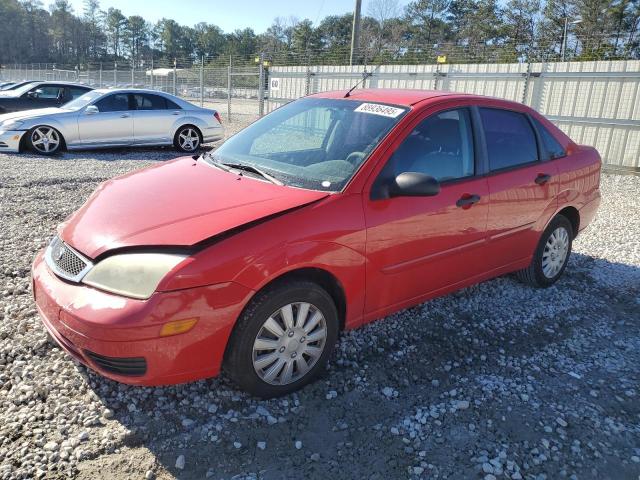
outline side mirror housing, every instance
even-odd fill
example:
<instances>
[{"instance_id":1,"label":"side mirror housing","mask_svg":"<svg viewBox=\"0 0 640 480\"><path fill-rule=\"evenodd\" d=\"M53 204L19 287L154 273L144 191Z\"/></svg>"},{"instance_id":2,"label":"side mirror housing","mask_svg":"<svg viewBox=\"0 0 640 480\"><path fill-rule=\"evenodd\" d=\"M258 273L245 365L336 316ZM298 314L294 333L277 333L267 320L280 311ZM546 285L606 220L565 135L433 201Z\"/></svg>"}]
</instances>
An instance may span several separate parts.
<instances>
[{"instance_id":1,"label":"side mirror housing","mask_svg":"<svg viewBox=\"0 0 640 480\"><path fill-rule=\"evenodd\" d=\"M88 115L99 113L99 109L94 105L90 105L86 107L85 112Z\"/></svg>"},{"instance_id":2,"label":"side mirror housing","mask_svg":"<svg viewBox=\"0 0 640 480\"><path fill-rule=\"evenodd\" d=\"M34 99L38 98L40 92L42 92L39 90L35 90L37 91L32 91L28 92L27 96L32 99Z\"/></svg>"},{"instance_id":3,"label":"side mirror housing","mask_svg":"<svg viewBox=\"0 0 640 480\"><path fill-rule=\"evenodd\" d=\"M395 177L395 184L389 191L390 197L409 196L436 196L440 191L440 184L434 177L418 172L404 172Z\"/></svg>"}]
</instances>

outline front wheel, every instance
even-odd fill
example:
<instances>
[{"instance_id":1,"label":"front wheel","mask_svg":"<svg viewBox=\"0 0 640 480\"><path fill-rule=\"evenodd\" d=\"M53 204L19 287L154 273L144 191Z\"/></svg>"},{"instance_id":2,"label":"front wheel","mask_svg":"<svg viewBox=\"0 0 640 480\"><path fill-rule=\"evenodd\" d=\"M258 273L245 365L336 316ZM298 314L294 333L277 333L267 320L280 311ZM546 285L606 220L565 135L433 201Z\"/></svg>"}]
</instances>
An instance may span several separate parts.
<instances>
[{"instance_id":1,"label":"front wheel","mask_svg":"<svg viewBox=\"0 0 640 480\"><path fill-rule=\"evenodd\" d=\"M569 220L562 215L557 215L550 223L543 233L535 252L530 265L526 268L517 272L517 277L523 282L532 286L545 288L550 286L558 280L566 268L570 256L572 245L572 240L574 235L573 228Z\"/></svg>"},{"instance_id":2,"label":"front wheel","mask_svg":"<svg viewBox=\"0 0 640 480\"><path fill-rule=\"evenodd\" d=\"M294 280L280 283L261 292L252 300L241 316L230 340L225 368L234 382L244 390L259 397L268 398L284 395L299 389L317 377L323 370L337 340L339 325L337 309L331 297L323 288L312 282L301 280Z\"/></svg>"},{"instance_id":3,"label":"front wheel","mask_svg":"<svg viewBox=\"0 0 640 480\"><path fill-rule=\"evenodd\" d=\"M200 147L202 140L199 130L193 126L188 125L180 128L176 133L174 141L174 145L179 151L190 153L195 152Z\"/></svg>"},{"instance_id":4,"label":"front wheel","mask_svg":"<svg viewBox=\"0 0 640 480\"><path fill-rule=\"evenodd\" d=\"M28 145L31 150L42 155L52 155L58 152L62 149L63 141L62 135L54 128L49 126L37 126L28 132Z\"/></svg>"}]
</instances>

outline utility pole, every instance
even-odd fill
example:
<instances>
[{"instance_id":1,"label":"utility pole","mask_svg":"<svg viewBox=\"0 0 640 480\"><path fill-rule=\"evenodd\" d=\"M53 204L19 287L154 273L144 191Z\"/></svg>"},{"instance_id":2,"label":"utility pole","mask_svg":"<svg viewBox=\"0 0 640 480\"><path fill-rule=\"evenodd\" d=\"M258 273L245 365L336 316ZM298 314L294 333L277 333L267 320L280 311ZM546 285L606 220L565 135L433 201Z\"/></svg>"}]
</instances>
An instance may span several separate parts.
<instances>
[{"instance_id":1,"label":"utility pole","mask_svg":"<svg viewBox=\"0 0 640 480\"><path fill-rule=\"evenodd\" d=\"M361 15L361 0L355 0L355 5L354 10L352 30L351 46L350 57L350 65L353 65L359 50L360 31Z\"/></svg>"}]
</instances>

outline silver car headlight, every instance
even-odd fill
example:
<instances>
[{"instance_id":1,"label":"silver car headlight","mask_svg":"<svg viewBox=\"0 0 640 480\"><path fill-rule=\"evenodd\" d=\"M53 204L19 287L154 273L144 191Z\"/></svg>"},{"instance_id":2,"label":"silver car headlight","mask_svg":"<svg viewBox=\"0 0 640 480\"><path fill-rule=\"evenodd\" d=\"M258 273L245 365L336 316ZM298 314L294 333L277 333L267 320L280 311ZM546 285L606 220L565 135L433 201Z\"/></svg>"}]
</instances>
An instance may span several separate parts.
<instances>
[{"instance_id":1,"label":"silver car headlight","mask_svg":"<svg viewBox=\"0 0 640 480\"><path fill-rule=\"evenodd\" d=\"M0 127L1 127L6 130L10 130L18 128L24 124L24 121L16 120L8 120L1 123L0 122Z\"/></svg>"},{"instance_id":2,"label":"silver car headlight","mask_svg":"<svg viewBox=\"0 0 640 480\"><path fill-rule=\"evenodd\" d=\"M139 299L147 299L153 294L163 277L188 256L184 255L158 253L126 253L108 257L96 264L87 274L81 282L109 292Z\"/></svg>"}]
</instances>

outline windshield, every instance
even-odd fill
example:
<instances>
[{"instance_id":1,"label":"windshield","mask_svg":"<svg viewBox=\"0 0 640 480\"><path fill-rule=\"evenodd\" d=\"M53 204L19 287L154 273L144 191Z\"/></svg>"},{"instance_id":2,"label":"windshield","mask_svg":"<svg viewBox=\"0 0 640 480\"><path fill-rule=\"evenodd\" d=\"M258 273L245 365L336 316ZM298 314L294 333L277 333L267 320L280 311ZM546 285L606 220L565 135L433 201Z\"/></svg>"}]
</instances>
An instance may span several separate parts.
<instances>
[{"instance_id":1,"label":"windshield","mask_svg":"<svg viewBox=\"0 0 640 480\"><path fill-rule=\"evenodd\" d=\"M17 88L12 88L8 91L13 95L20 96L36 86L38 82L29 82Z\"/></svg>"},{"instance_id":2,"label":"windshield","mask_svg":"<svg viewBox=\"0 0 640 480\"><path fill-rule=\"evenodd\" d=\"M63 105L61 108L68 110L77 110L82 108L86 106L95 100L103 95L103 92L91 91Z\"/></svg>"},{"instance_id":3,"label":"windshield","mask_svg":"<svg viewBox=\"0 0 640 480\"><path fill-rule=\"evenodd\" d=\"M406 108L349 100L336 99L306 98L289 103L259 120L227 141L207 158L214 162L254 166L271 175L284 184L309 189L328 191L338 191L342 189L377 145L406 112Z\"/></svg>"}]
</instances>

